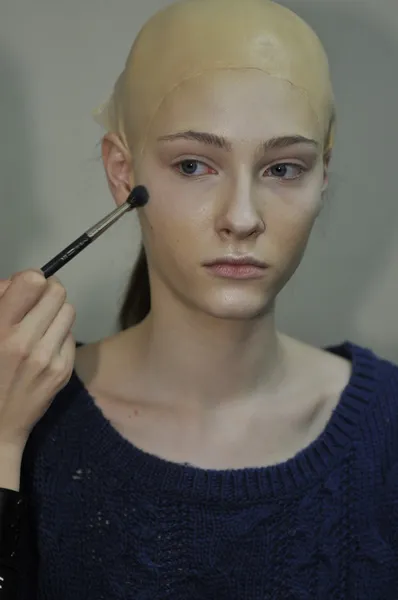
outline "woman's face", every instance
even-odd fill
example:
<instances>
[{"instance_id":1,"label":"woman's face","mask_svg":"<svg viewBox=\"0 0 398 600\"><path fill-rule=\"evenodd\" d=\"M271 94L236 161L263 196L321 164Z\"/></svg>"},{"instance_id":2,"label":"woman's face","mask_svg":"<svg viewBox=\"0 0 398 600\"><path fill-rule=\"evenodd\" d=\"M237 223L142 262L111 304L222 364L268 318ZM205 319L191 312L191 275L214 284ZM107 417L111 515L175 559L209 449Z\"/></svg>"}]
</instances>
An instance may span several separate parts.
<instances>
[{"instance_id":1,"label":"woman's face","mask_svg":"<svg viewBox=\"0 0 398 600\"><path fill-rule=\"evenodd\" d=\"M166 98L151 124L142 154L135 164L135 179L149 188L150 200L140 217L142 232L151 274L152 293L162 301L162 293L170 294L191 307L219 318L248 319L266 312L273 304L275 297L297 268L321 205L321 197L326 181L326 171L323 159L325 131L321 127L305 94L287 82L254 70L223 70L205 74L184 82ZM227 257L249 257L267 266L260 269L207 267L213 261L221 261Z\"/></svg>"}]
</instances>

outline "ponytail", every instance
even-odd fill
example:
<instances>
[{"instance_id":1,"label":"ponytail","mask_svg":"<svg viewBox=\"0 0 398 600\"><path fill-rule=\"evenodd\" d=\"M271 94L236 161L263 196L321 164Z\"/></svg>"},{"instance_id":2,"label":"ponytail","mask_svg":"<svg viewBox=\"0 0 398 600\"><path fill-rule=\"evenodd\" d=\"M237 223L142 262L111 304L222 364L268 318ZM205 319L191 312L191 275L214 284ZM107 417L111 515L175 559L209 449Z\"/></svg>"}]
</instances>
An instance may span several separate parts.
<instances>
[{"instance_id":1,"label":"ponytail","mask_svg":"<svg viewBox=\"0 0 398 600\"><path fill-rule=\"evenodd\" d=\"M150 287L147 261L145 251L142 244L128 284L126 294L118 318L119 327L122 331L141 322L146 317L150 310Z\"/></svg>"}]
</instances>

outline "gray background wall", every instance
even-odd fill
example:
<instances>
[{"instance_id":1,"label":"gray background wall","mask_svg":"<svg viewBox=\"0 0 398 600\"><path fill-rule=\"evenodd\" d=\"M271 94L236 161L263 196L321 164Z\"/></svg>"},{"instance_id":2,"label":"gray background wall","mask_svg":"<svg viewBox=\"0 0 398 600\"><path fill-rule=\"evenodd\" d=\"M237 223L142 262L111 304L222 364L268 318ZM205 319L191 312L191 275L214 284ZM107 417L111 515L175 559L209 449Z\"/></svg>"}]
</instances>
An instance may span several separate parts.
<instances>
[{"instance_id":1,"label":"gray background wall","mask_svg":"<svg viewBox=\"0 0 398 600\"><path fill-rule=\"evenodd\" d=\"M27 267L38 267L113 207L99 160L100 129L91 120L90 111L107 97L140 25L156 10L169 3L164 0L69 0L65 2L47 0L0 0L0 278ZM329 52L338 108L338 131L328 203L316 226L303 265L281 296L278 313L282 330L320 346L348 339L369 346L382 355L398 362L398 193L398 5L397 0L287 0L282 3L294 9L316 29ZM110 334L139 241L139 231L133 215L122 220L59 274L77 310L76 336L85 342Z\"/></svg>"}]
</instances>

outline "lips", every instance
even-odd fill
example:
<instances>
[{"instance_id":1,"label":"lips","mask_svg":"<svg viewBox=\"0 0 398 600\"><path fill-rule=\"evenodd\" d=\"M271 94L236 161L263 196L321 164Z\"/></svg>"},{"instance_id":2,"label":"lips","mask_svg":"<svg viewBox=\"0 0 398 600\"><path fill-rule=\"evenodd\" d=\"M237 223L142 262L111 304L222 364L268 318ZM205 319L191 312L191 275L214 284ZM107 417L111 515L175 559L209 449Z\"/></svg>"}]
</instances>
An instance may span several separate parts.
<instances>
[{"instance_id":1,"label":"lips","mask_svg":"<svg viewBox=\"0 0 398 600\"><path fill-rule=\"evenodd\" d=\"M205 264L207 271L214 276L230 279L258 279L264 276L267 266L266 264L252 257L245 256L247 257L225 257L219 258Z\"/></svg>"},{"instance_id":2,"label":"lips","mask_svg":"<svg viewBox=\"0 0 398 600\"><path fill-rule=\"evenodd\" d=\"M267 267L266 263L262 262L255 258L250 256L242 256L236 257L228 256L226 257L221 257L211 261L205 263L205 266L208 267L219 265L249 266L252 266L265 269Z\"/></svg>"}]
</instances>

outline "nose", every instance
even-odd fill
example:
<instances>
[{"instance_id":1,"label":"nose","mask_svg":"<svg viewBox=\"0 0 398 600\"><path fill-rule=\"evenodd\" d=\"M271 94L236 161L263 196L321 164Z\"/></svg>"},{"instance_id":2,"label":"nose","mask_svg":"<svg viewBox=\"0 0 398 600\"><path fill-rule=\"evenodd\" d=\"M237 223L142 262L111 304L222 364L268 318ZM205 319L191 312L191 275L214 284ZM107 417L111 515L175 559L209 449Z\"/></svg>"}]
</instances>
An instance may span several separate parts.
<instances>
[{"instance_id":1,"label":"nose","mask_svg":"<svg viewBox=\"0 0 398 600\"><path fill-rule=\"evenodd\" d=\"M255 239L265 231L265 224L258 206L256 204L253 189L251 182L247 181L230 187L225 192L225 197L221 200L216 217L216 229L218 234L222 239L226 240L230 239L243 240L250 238Z\"/></svg>"}]
</instances>

